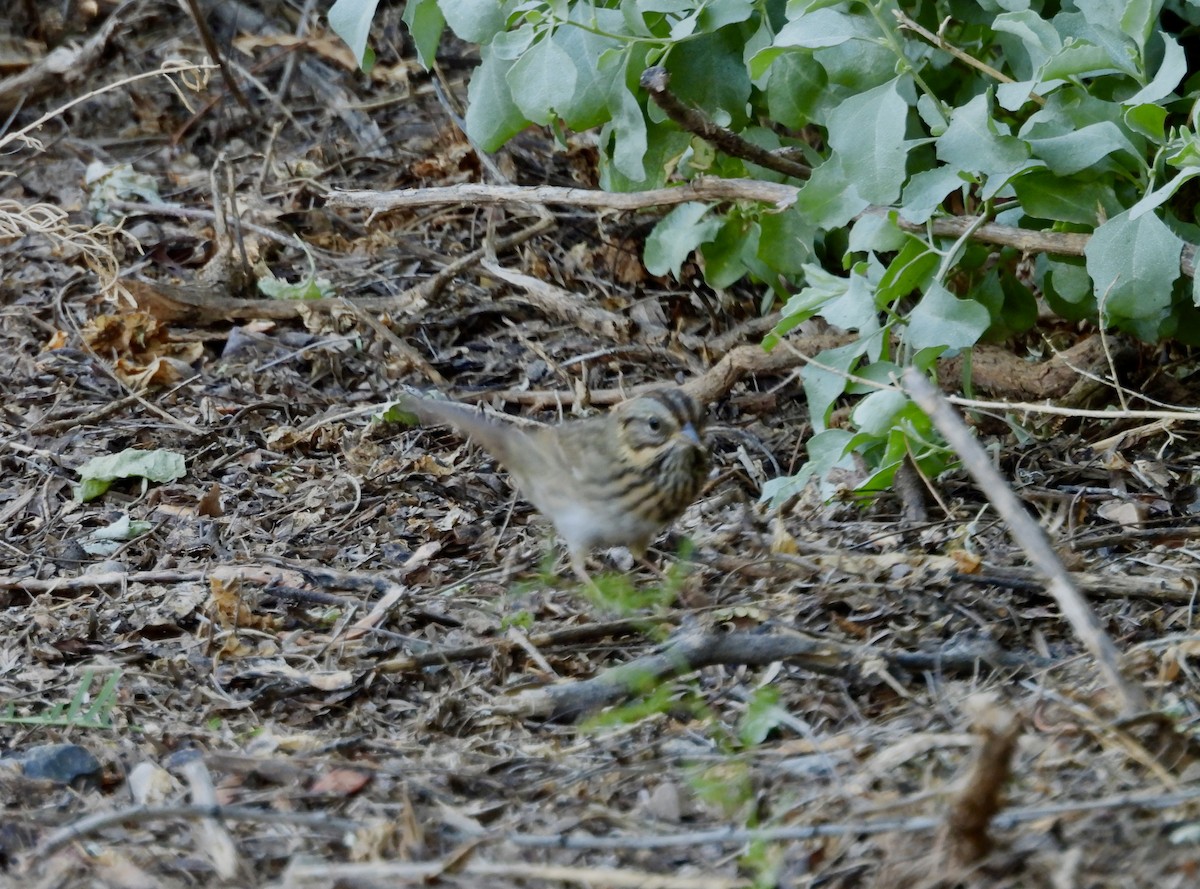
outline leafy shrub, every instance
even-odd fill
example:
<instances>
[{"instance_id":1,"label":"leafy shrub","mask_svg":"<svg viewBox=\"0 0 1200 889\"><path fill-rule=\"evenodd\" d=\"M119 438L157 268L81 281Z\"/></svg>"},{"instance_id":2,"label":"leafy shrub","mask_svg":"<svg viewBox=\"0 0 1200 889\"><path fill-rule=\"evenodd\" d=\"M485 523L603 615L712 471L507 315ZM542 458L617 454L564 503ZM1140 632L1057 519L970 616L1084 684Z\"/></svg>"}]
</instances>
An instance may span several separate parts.
<instances>
[{"instance_id":1,"label":"leafy shrub","mask_svg":"<svg viewBox=\"0 0 1200 889\"><path fill-rule=\"evenodd\" d=\"M1196 76L1190 76L1184 43L1200 12L1185 0L929 0L925 2L798 0L409 0L404 17L427 64L446 25L481 48L481 63L470 80L467 126L476 143L491 151L530 124L578 130L599 127L601 186L613 190L647 189L698 176L747 177L795 184L797 200L785 209L751 202L681 205L665 216L647 245L647 267L664 273L695 250L713 287L749 277L786 305L768 348L807 318L819 316L860 335L856 343L823 355L805 376L817 432L823 432L834 403L853 389L845 374L880 380L901 364L931 366L937 356L1030 328L1036 320L1035 292L1067 318L1091 318L1147 339L1200 340L1199 295L1181 270L1184 242L1197 240L1195 179L1200 173ZM664 66L674 95L748 143L809 164L812 175L798 179L721 151L673 123L638 84L649 66ZM867 453L886 475L905 452L894 434L922 435L904 398L869 396L856 413L860 431L815 438L817 463L827 468L846 446ZM982 235L985 221L1025 230L1020 247L998 247ZM1049 233L1091 233L1084 255L1064 255ZM937 222L953 216L972 219L956 237L938 236ZM1038 257L1031 277L1016 273L1023 252Z\"/></svg>"}]
</instances>

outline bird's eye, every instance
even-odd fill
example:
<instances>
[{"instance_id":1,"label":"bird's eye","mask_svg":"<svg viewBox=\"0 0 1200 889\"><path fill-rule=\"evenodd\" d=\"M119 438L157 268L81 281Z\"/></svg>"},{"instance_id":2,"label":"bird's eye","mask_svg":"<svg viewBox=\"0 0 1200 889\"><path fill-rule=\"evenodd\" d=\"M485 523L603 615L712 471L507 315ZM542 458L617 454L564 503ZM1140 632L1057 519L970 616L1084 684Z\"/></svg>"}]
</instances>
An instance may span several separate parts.
<instances>
[{"instance_id":1,"label":"bird's eye","mask_svg":"<svg viewBox=\"0 0 1200 889\"><path fill-rule=\"evenodd\" d=\"M652 432L656 433L662 430L662 421L657 417L650 417L647 421L648 429Z\"/></svg>"}]
</instances>

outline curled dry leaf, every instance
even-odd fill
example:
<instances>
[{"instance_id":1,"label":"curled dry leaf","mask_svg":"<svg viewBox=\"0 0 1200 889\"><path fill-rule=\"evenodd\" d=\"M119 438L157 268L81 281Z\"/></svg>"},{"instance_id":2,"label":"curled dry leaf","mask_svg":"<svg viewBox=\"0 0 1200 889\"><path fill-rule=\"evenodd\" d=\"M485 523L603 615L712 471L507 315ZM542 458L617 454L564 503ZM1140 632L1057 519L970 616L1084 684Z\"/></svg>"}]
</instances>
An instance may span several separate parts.
<instances>
[{"instance_id":1,"label":"curled dry leaf","mask_svg":"<svg viewBox=\"0 0 1200 889\"><path fill-rule=\"evenodd\" d=\"M135 388L144 388L151 385L170 385L191 374L190 365L203 357L203 345L198 342L179 342L172 339L167 329L151 315L138 310L120 315L104 314L93 317L82 330L83 341L96 353L107 358L114 358L113 371L123 383Z\"/></svg>"}]
</instances>

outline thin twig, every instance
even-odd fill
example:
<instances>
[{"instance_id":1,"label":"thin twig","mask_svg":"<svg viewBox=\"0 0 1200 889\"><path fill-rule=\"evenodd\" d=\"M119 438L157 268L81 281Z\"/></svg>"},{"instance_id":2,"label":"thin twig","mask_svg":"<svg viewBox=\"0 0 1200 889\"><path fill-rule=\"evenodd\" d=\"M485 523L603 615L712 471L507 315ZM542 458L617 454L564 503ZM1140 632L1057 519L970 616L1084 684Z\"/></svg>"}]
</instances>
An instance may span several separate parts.
<instances>
[{"instance_id":1,"label":"thin twig","mask_svg":"<svg viewBox=\"0 0 1200 889\"><path fill-rule=\"evenodd\" d=\"M883 819L835 824L800 825L754 829L730 827L670 834L649 834L605 836L555 834L546 835L512 834L502 837L504 841L524 847L598 851L613 850L644 850L699 846L711 844L740 845L750 843L807 840L824 837L866 836L887 833L923 833L935 830L943 822L939 816L918 816L909 818ZM1134 808L1157 810L1183 805L1200 799L1200 788L1190 788L1184 791L1118 794L1093 800L1071 801L1024 809L1016 809L997 815L992 824L999 829L1009 829L1017 825L1076 813Z\"/></svg>"},{"instance_id":2,"label":"thin twig","mask_svg":"<svg viewBox=\"0 0 1200 889\"><path fill-rule=\"evenodd\" d=\"M178 60L165 61L158 69L123 78L76 97L47 112L33 122L18 130L0 137L0 152L4 152L13 141L21 141L27 145L37 142L28 136L51 120L62 115L71 108L105 93L142 80L161 76L169 79L174 75L191 74L216 70L217 66L212 63L194 63ZM40 143L33 146L40 148Z\"/></svg>"},{"instance_id":3,"label":"thin twig","mask_svg":"<svg viewBox=\"0 0 1200 889\"><path fill-rule=\"evenodd\" d=\"M127 585L133 583L169 584L203 581L206 575L201 571L156 570L139 572L106 572L68 577L42 579L30 577L24 578L0 575L0 589L20 590L32 594L64 592L75 592L88 589Z\"/></svg>"},{"instance_id":4,"label":"thin twig","mask_svg":"<svg viewBox=\"0 0 1200 889\"><path fill-rule=\"evenodd\" d=\"M49 415L28 428L28 432L35 434L47 434L80 427L94 423L133 404L141 403L143 397L142 393L136 392L70 416L61 417ZM167 399L176 392L198 379L199 375L195 375L178 383L162 395Z\"/></svg>"},{"instance_id":5,"label":"thin twig","mask_svg":"<svg viewBox=\"0 0 1200 889\"><path fill-rule=\"evenodd\" d=\"M184 5L191 16L205 50L220 68L226 84L235 99L256 123L258 118L257 110L248 100L222 55L212 31L197 0L186 0Z\"/></svg>"},{"instance_id":6,"label":"thin twig","mask_svg":"<svg viewBox=\"0 0 1200 889\"><path fill-rule=\"evenodd\" d=\"M385 861L345 863L322 861L297 860L284 872L282 884L295 889L332 886L427 885L442 883L444 874L451 876L450 883L478 885L579 885L585 887L602 886L614 889L748 889L755 885L748 877L726 877L717 875L657 873L625 867L577 866L527 862L529 861L497 862L481 860L472 849L456 850L440 861Z\"/></svg>"},{"instance_id":7,"label":"thin twig","mask_svg":"<svg viewBox=\"0 0 1200 889\"><path fill-rule=\"evenodd\" d=\"M799 194L797 186L747 179L728 179L701 177L681 185L632 193L613 193L587 189L550 186L495 186L471 183L436 188L387 191L334 191L324 195L329 207L355 207L383 213L400 208L449 204L558 204L580 207L600 207L624 211L633 211L697 201L759 201L781 209L791 205ZM924 222L913 222L896 215L895 224L904 231L920 234L929 233L938 238L956 238L973 229L972 241L1010 247L1026 253L1044 253L1066 256L1083 256L1091 235L1082 233L1029 230L993 223L979 224L979 218L974 216L937 218ZM1180 266L1183 273L1190 277L1195 275L1195 246L1187 245L1182 252ZM855 218L894 215L894 208L872 207Z\"/></svg>"},{"instance_id":8,"label":"thin twig","mask_svg":"<svg viewBox=\"0 0 1200 889\"><path fill-rule=\"evenodd\" d=\"M960 61L1001 83L1015 83L1014 79L946 41L942 35L931 32L912 19L900 8L893 11L901 27L915 32L931 44L948 53ZM1030 91L1029 98L1039 105L1045 106L1045 99L1037 93Z\"/></svg>"},{"instance_id":9,"label":"thin twig","mask_svg":"<svg viewBox=\"0 0 1200 889\"><path fill-rule=\"evenodd\" d=\"M806 179L811 177L811 167L771 152L750 142L732 131L714 123L702 111L687 106L679 98L669 91L670 76L666 69L660 66L644 69L640 79L640 85L669 118L684 130L695 134L709 142L720 151L732 157L737 157L766 168L795 178Z\"/></svg>"},{"instance_id":10,"label":"thin twig","mask_svg":"<svg viewBox=\"0 0 1200 889\"><path fill-rule=\"evenodd\" d=\"M461 203L470 204L560 204L579 207L598 207L630 211L700 200L730 201L735 200L759 201L782 207L793 203L799 190L794 186L748 179L724 179L713 177L702 177L682 185L639 192L622 193L556 186L500 186L475 183L462 183L453 186L385 191L333 191L324 195L328 206L364 208L378 213L402 208Z\"/></svg>"},{"instance_id":11,"label":"thin twig","mask_svg":"<svg viewBox=\"0 0 1200 889\"><path fill-rule=\"evenodd\" d=\"M495 705L496 712L524 717L576 720L627 698L656 683L715 665L764 666L784 659L811 671L828 674L844 673L882 663L916 673L931 669L947 672L978 669L979 663L1012 662L997 646L960 644L937 652L894 652L869 645L855 646L815 635L777 629L768 631L689 631L681 633L654 652L603 671L587 680L566 681L540 688L527 690Z\"/></svg>"},{"instance_id":12,"label":"thin twig","mask_svg":"<svg viewBox=\"0 0 1200 889\"><path fill-rule=\"evenodd\" d=\"M359 822L348 819L331 817L325 812L289 812L242 806L182 804L178 805L142 805L88 815L50 834L30 853L30 861L36 861L47 857L70 843L109 828L125 824L143 824L175 819L194 821L208 819L303 826L310 828L323 828L333 832L344 833L354 831L362 826Z\"/></svg>"},{"instance_id":13,"label":"thin twig","mask_svg":"<svg viewBox=\"0 0 1200 889\"><path fill-rule=\"evenodd\" d=\"M216 225L218 220L216 211L204 208L184 207L161 203L142 202L125 200L113 200L108 202L107 207L111 211L121 213L128 217L141 216L156 216L210 222ZM265 226L239 219L236 223L246 230L281 244L318 255L335 256L331 252L312 247L293 234L284 234Z\"/></svg>"}]
</instances>

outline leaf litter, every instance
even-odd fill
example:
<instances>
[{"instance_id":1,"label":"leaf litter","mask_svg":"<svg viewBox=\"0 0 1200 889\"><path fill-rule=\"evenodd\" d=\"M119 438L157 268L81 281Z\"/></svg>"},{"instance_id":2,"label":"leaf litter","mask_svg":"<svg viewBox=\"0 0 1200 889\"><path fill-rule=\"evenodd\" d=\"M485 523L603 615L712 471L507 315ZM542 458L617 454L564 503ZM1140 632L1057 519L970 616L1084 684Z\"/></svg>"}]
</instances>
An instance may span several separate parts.
<instances>
[{"instance_id":1,"label":"leaf litter","mask_svg":"<svg viewBox=\"0 0 1200 889\"><path fill-rule=\"evenodd\" d=\"M960 474L936 482L944 513L915 524L893 497L866 506L801 491L774 514L758 501L764 481L796 471L808 430L799 381L787 370L743 375L722 385L711 406L714 481L655 549L660 569L677 564L687 538L694 554L677 581L617 561L603 569L646 589L675 583L667 607L615 615L593 606L565 570L561 548L488 456L448 432L370 422L401 386L432 389L431 367L457 396L545 422L587 413L640 383L687 381L718 362L721 337L755 321L759 295L746 284L719 295L646 272L639 260L650 220L630 214L557 211L552 228L464 268L435 293L404 297L457 258L530 225L529 210L458 205L374 215L322 210L323 191L448 185L480 178L479 164L421 74L410 74L405 103L336 116L308 74L294 82L288 105L301 128L240 120L233 106L187 118L170 89L150 79L95 98L67 124L79 145L123 138L114 160L132 162L184 214L131 216L144 261L115 239L105 261L89 228L84 252L61 250L65 222L46 218L0 240L4 401L0 409L1 740L8 752L72 742L101 762L100 782L74 785L14 773L5 780L0 866L43 885L367 885L421 882L512 885L1186 886L1197 874L1195 767L1164 759L1114 713L1112 696L981 496ZM1185 733L1194 731L1198 702L1193 623L1195 464L1190 429L1136 429L1098 449L1114 428L1084 418L1019 442L1001 426L980 429L997 446L1002 470L1046 529L1122 651L1124 670ZM264 307L205 284L206 262L219 247L210 216L215 146L223 146L246 218L287 238L245 231L248 254L290 282L315 271L360 307ZM748 645L746 657L665 676L576 721L521 716L513 704L559 684L601 679L693 631ZM18 216L33 195L82 215L84 165L66 142L17 155L0 206ZM572 136L563 152L544 134L526 133L499 160L516 182L575 184L594 149ZM129 449L183 454L187 474L146 482L120 478L88 505L74 497L80 467ZM151 4L132 3L106 78L136 58L157 63L193 36ZM820 653L757 665L749 653L786 633L815 639ZM125 518L150 530L91 556L80 541ZM82 268L140 274L138 308ZM348 95L372 96L352 73L331 66L329 81ZM995 747L998 784L972 756ZM979 843L979 860L964 868L955 847ZM375 127L389 134L387 148L362 143ZM972 827L946 836L946 811ZM238 35L257 54L252 17ZM394 338L359 319L370 312ZM571 322L571 299L589 323Z\"/></svg>"}]
</instances>

